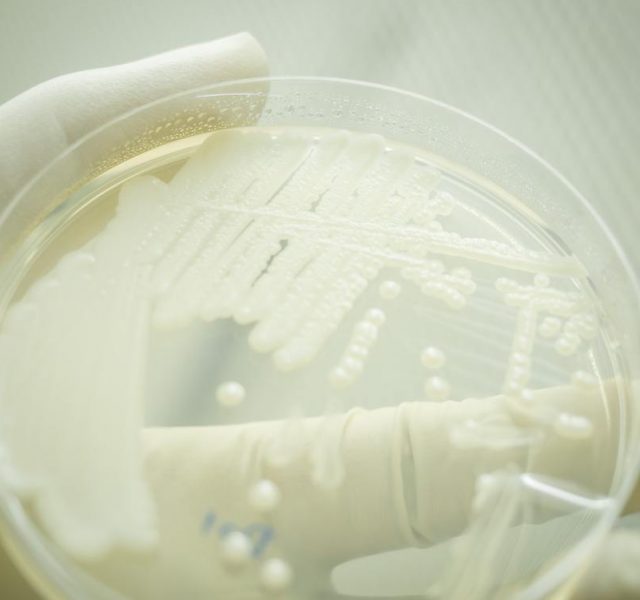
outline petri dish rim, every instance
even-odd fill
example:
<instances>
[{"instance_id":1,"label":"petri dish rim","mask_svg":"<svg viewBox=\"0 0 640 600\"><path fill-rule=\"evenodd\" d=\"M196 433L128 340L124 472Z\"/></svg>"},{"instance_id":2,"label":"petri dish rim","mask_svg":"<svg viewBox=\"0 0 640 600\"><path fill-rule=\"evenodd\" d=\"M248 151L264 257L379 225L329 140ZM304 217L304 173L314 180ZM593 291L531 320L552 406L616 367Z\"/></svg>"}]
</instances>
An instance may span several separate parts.
<instances>
[{"instance_id":1,"label":"petri dish rim","mask_svg":"<svg viewBox=\"0 0 640 600\"><path fill-rule=\"evenodd\" d=\"M521 156L543 170L565 189L582 212L604 238L621 266L626 283L632 292L634 306L640 306L640 284L629 259L605 222L576 187L552 165L528 147L500 129L469 113L438 100L412 92L381 84L333 77L295 76L276 76L232 80L181 91L127 111L90 132L71 144L37 173L9 202L0 215L0 229L4 226L8 218L17 207L28 198L30 192L52 172L85 146L132 117L181 99L266 95L268 100L271 85L293 85L338 86L348 94L348 90L369 91L405 98L453 116L463 126L475 126L509 146ZM45 542L23 511L17 499L0 489L0 530L11 554L35 586L48 597L85 598L90 587L92 597L114 600L122 597L78 571L71 562ZM636 440L627 464L628 469L612 505L589 534L516 596L523 599L541 598L555 589L574 572L610 528L633 488L640 465L640 446ZM251 89L257 87L267 91L233 91L238 87Z\"/></svg>"}]
</instances>

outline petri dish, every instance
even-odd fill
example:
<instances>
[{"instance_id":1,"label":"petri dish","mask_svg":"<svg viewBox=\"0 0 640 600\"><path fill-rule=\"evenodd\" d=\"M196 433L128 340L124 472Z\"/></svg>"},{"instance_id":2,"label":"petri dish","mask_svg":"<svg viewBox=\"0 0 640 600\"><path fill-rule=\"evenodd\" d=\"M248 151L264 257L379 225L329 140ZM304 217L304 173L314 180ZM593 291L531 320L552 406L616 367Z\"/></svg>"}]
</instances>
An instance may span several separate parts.
<instances>
[{"instance_id":1,"label":"petri dish","mask_svg":"<svg viewBox=\"0 0 640 600\"><path fill-rule=\"evenodd\" d=\"M554 169L519 143L470 115L425 97L377 85L336 79L266 78L231 82L181 93L125 114L71 146L19 193L2 214L0 295L2 527L11 554L43 596L73 598L270 598L540 598L568 585L614 521L634 485L640 431L635 387L638 365L638 283L617 243L580 193Z\"/></svg>"}]
</instances>

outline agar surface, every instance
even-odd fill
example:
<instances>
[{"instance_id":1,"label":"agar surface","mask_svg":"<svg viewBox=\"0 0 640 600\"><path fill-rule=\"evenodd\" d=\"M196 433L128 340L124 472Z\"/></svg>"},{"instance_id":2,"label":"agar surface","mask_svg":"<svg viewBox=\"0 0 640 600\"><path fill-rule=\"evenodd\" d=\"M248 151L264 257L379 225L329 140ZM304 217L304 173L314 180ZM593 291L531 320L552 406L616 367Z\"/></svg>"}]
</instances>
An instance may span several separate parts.
<instances>
[{"instance_id":1,"label":"agar surface","mask_svg":"<svg viewBox=\"0 0 640 600\"><path fill-rule=\"evenodd\" d=\"M252 328L247 338L253 351L271 354L276 367L286 373L310 364L371 284L376 283L381 307L371 306L361 318L328 381L338 389L355 382L387 318L385 310L405 287L416 286L423 295L457 312L466 308L477 289L471 269L449 267L444 263L460 260L535 276L531 286L504 277L496 283L506 305L518 312L504 390L516 399L509 405L516 413L526 405L533 345L537 335L551 339L558 354L569 357L598 332L590 301L580 293L551 288L550 277L582 277L585 272L574 257L548 254L503 241L466 236L448 228L448 217L457 209L456 198L440 187L441 173L405 149L390 146L379 136L331 130L318 135L292 129L278 132L250 129L220 131L211 136L168 184L149 176L134 178L121 188L116 217L85 247L68 255L7 312L0 341L4 385L9 392L2 407L13 422L31 423L30 414L40 412L43 424L60 423L59 405L90 425L58 437L56 428L40 426L41 444L58 450L43 457L8 430L4 439L14 463L14 488L49 489L42 519L65 548L78 555L101 554L115 538L136 547L152 543L153 531L140 465L133 468L142 418L132 407L141 407L149 321L156 328L177 329L197 319L209 322L229 318ZM339 444L330 438L313 457L313 479L329 487L340 484ZM59 526L74 519L63 507L76 493L79 472L94 516L84 530ZM492 439L491 431L513 427L512 423L485 424L490 434L480 436L477 424L466 423L467 430L454 432L461 448ZM286 563L272 563L263 573L264 587L276 591L291 584L292 574ZM94 486L91 473L80 473L83 464L117 460L122 468L113 470L115 480ZM556 431L575 437L588 435L589 425L575 415L557 414L552 424ZM241 404L246 394L240 382L226 382L215 394L219 402L227 408ZM425 393L436 401L448 398L452 387L439 372L425 380ZM264 484L253 492L253 503L267 513L279 504L278 491ZM231 563L244 563L247 552L246 541L235 535L223 550ZM442 368L445 354L432 347L421 356L425 368ZM113 501L105 513L101 490L112 489ZM110 441L102 446L91 444L98 430ZM591 374L575 375L577 385L590 385ZM33 361L53 367L33 376ZM136 498L129 508L114 510L128 497ZM518 445L530 442L527 433L513 438ZM85 460L78 464L78 448L88 448ZM291 451L274 449L274 462ZM377 280L393 269L397 279ZM112 449L121 439L126 440L115 456ZM116 348L117 361L106 360Z\"/></svg>"}]
</instances>

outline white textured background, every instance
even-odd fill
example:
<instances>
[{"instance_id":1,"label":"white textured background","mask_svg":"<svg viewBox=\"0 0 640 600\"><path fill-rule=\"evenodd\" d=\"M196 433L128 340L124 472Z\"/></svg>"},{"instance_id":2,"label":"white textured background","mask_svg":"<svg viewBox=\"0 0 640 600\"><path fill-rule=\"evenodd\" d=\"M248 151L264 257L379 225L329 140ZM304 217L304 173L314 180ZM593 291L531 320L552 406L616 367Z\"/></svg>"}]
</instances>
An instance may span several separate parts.
<instances>
[{"instance_id":1,"label":"white textured background","mask_svg":"<svg viewBox=\"0 0 640 600\"><path fill-rule=\"evenodd\" d=\"M0 0L0 103L43 80L66 72L128 61L190 43L199 42L243 30L251 31L263 44L269 56L273 74L327 75L375 81L425 94L471 112L521 140L567 175L607 220L640 271L640 77L640 0L150 0ZM5 597L5 575L0 568L0 597ZM12 600L28 596L10 591Z\"/></svg>"}]
</instances>

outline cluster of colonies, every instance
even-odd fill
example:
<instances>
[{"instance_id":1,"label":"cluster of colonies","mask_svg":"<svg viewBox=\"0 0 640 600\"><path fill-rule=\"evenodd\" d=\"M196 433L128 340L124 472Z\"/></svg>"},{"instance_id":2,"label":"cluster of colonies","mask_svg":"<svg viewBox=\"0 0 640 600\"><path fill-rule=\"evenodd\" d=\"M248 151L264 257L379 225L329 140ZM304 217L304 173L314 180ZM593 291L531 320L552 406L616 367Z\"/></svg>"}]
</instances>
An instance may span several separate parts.
<instances>
[{"instance_id":1,"label":"cluster of colonies","mask_svg":"<svg viewBox=\"0 0 640 600\"><path fill-rule=\"evenodd\" d=\"M343 388L353 383L361 373L364 367L364 363L372 346L378 337L379 329L386 320L384 311L378 308L370 308L365 315L355 326L351 339L346 347L339 363L331 372L329 376L330 383L336 388Z\"/></svg>"},{"instance_id":2,"label":"cluster of colonies","mask_svg":"<svg viewBox=\"0 0 640 600\"><path fill-rule=\"evenodd\" d=\"M444 378L439 375L434 375L427 378L425 382L424 388L427 398L438 401L447 399L451 391L450 384ZM428 346L421 352L420 359L424 367L433 371L441 369L444 365L446 361L446 357L443 351L438 348L432 346Z\"/></svg>"},{"instance_id":3,"label":"cluster of colonies","mask_svg":"<svg viewBox=\"0 0 640 600\"><path fill-rule=\"evenodd\" d=\"M591 302L581 292L565 291L550 287L550 279L545 275L539 274L535 276L533 285L522 285L508 278L499 278L496 283L496 289L503 294L506 305L517 308L517 316L511 355L509 360L505 385L505 393L518 393L526 384L530 376L530 359L537 334L550 338L557 336L554 346L559 355L568 356L574 355L582 343L593 339L597 334L597 325ZM540 316L545 316L539 325Z\"/></svg>"},{"instance_id":4,"label":"cluster of colonies","mask_svg":"<svg viewBox=\"0 0 640 600\"><path fill-rule=\"evenodd\" d=\"M583 344L593 339L597 334L597 323L592 304L584 294L573 291L564 291L550 287L551 281L546 274L536 274L532 285L523 285L507 278L501 278L496 281L496 288L504 297L505 304L518 310L511 353L508 361L504 389L509 408L520 416L525 415L532 421L540 425L553 426L557 432L567 437L584 438L591 434L594 425L587 418L555 411L551 414L534 411L534 394L526 387L531 375L531 357L537 335L546 338L555 338L554 348L559 355L567 357L574 355ZM571 379L575 386L583 387L595 384L594 375L578 370Z\"/></svg>"},{"instance_id":5,"label":"cluster of colonies","mask_svg":"<svg viewBox=\"0 0 640 600\"><path fill-rule=\"evenodd\" d=\"M129 189L127 194L154 195L160 208L155 215L146 214L144 235L137 253L139 260L153 265L150 286L154 301L153 322L157 327L171 328L198 317L207 321L230 317L242 324L255 323L248 339L254 351L272 354L276 367L287 372L311 362L382 268L394 268L426 294L457 310L463 308L476 287L467 269L448 270L431 255L449 256L528 271L573 272L576 261L524 249L519 246L482 238L465 238L443 224L457 204L450 193L437 187L442 174L403 148L390 148L380 136L335 131L311 136L309 132L290 129L273 134L263 130L248 129L216 132L167 186L158 181ZM389 282L385 293L394 294L394 283Z\"/></svg>"},{"instance_id":6,"label":"cluster of colonies","mask_svg":"<svg viewBox=\"0 0 640 600\"><path fill-rule=\"evenodd\" d=\"M251 561L254 550L251 538L241 531L232 531L223 537L221 544L221 558L224 564L231 570L237 570L243 568ZM263 562L260 569L260 580L263 587L266 591L275 593L283 591L289 587L293 579L293 572L290 565L281 558L270 558ZM281 491L275 483L267 479L261 479L250 488L247 500L250 507L256 512L263 515L268 515L277 509L281 502ZM246 394L244 387L240 383L233 381L220 384L216 390L216 398L221 407L230 408L238 406L244 401Z\"/></svg>"},{"instance_id":7,"label":"cluster of colonies","mask_svg":"<svg viewBox=\"0 0 640 600\"><path fill-rule=\"evenodd\" d=\"M232 572L238 572L247 566L251 561L254 555L254 547L251 538L244 532L237 530L228 533L221 539L220 554L223 564ZM274 557L263 561L260 567L259 575L261 585L267 592L278 593L289 588L293 580L293 571L289 563L280 558ZM259 514L268 515L277 509L281 501L281 491L275 483L265 478L255 483L250 490L247 498L249 506Z\"/></svg>"}]
</instances>

